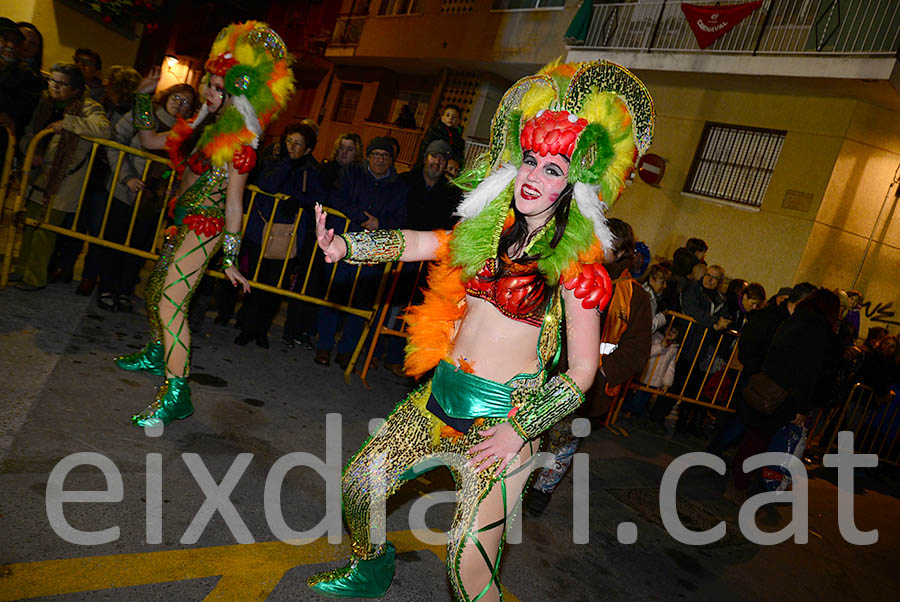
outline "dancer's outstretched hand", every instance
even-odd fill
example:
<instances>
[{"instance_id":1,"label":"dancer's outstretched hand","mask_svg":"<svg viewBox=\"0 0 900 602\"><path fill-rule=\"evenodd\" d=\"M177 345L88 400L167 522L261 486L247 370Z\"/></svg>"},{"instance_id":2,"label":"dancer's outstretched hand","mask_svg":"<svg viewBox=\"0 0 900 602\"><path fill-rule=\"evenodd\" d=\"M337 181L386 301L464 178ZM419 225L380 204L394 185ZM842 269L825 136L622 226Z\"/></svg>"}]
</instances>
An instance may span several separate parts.
<instances>
[{"instance_id":1,"label":"dancer's outstretched hand","mask_svg":"<svg viewBox=\"0 0 900 602\"><path fill-rule=\"evenodd\" d=\"M467 451L472 458L468 464L476 468L476 472L480 472L488 468L499 460L494 475L499 476L525 443L509 423L502 423L478 432L487 438Z\"/></svg>"},{"instance_id":2,"label":"dancer's outstretched hand","mask_svg":"<svg viewBox=\"0 0 900 602\"><path fill-rule=\"evenodd\" d=\"M315 206L316 228L316 235L318 245L323 252L327 263L336 263L345 257L347 252L346 242L339 236L334 236L334 228L326 229L326 213L323 207L318 202Z\"/></svg>"},{"instance_id":3,"label":"dancer's outstretched hand","mask_svg":"<svg viewBox=\"0 0 900 602\"><path fill-rule=\"evenodd\" d=\"M224 273L231 283L235 286L241 285L242 288L245 293L251 293L251 288L248 281L236 266L233 265L225 268Z\"/></svg>"},{"instance_id":4,"label":"dancer's outstretched hand","mask_svg":"<svg viewBox=\"0 0 900 602\"><path fill-rule=\"evenodd\" d=\"M149 74L142 79L135 90L140 93L154 93L159 83L161 76L161 68L157 66L152 68Z\"/></svg>"}]
</instances>

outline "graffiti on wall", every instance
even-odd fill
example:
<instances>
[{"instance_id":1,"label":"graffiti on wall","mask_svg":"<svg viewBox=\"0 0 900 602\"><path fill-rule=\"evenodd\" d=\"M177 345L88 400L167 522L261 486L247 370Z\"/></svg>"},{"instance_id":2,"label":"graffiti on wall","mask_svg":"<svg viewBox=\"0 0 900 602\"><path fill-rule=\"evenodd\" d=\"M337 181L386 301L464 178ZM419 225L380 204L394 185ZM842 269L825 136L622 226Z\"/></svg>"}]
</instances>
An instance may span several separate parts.
<instances>
[{"instance_id":1,"label":"graffiti on wall","mask_svg":"<svg viewBox=\"0 0 900 602\"><path fill-rule=\"evenodd\" d=\"M866 301L859 306L864 312L865 317L872 322L896 325L900 325L900 319L895 318L895 312L891 310L893 302L883 303L878 303L873 306L872 301Z\"/></svg>"}]
</instances>

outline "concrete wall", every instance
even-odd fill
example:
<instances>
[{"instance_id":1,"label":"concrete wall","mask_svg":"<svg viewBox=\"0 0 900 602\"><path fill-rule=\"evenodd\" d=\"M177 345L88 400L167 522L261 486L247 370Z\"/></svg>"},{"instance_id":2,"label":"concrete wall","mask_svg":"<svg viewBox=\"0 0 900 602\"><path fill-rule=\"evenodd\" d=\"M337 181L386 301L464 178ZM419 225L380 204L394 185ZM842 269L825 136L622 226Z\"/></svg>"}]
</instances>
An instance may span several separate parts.
<instances>
[{"instance_id":1,"label":"concrete wall","mask_svg":"<svg viewBox=\"0 0 900 602\"><path fill-rule=\"evenodd\" d=\"M4 3L2 14L15 21L25 21L33 23L42 33L44 41L43 63L45 70L56 62L71 61L75 50L79 47L88 47L100 53L104 68L116 64L130 66L134 64L140 39L136 38L130 40L90 18L60 3L49 0L12 0Z\"/></svg>"},{"instance_id":2,"label":"concrete wall","mask_svg":"<svg viewBox=\"0 0 900 602\"><path fill-rule=\"evenodd\" d=\"M796 272L797 280L808 280L830 287L854 288L862 292L867 305L863 309L862 333L874 325L884 326L897 333L900 316L888 315L900 309L900 199L896 196L897 182L900 177L900 112L888 110L860 100L853 108L846 136L842 143L835 167Z\"/></svg>"},{"instance_id":3,"label":"concrete wall","mask_svg":"<svg viewBox=\"0 0 900 602\"><path fill-rule=\"evenodd\" d=\"M650 150L666 159L666 172L660 188L654 188L637 179L626 191L609 214L632 223L638 237L646 242L655 256L668 257L691 236L701 237L711 246L706 261L723 265L728 276L761 282L770 293L794 281L836 162L845 143L845 137L854 120L855 100L704 89L654 84L652 74L641 74L653 95L657 111L656 134ZM761 208L753 210L683 195L682 191L706 121L784 130L788 132ZM813 195L809 209L804 211L782 208L787 190L794 190Z\"/></svg>"}]
</instances>

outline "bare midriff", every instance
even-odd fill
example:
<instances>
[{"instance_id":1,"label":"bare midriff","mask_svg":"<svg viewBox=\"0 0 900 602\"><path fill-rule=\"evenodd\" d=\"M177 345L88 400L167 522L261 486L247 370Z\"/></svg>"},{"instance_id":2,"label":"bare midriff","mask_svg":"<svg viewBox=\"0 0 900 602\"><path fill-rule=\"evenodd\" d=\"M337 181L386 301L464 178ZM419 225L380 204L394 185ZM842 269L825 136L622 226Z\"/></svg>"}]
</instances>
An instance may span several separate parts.
<instances>
[{"instance_id":1,"label":"bare midriff","mask_svg":"<svg viewBox=\"0 0 900 602\"><path fill-rule=\"evenodd\" d=\"M460 322L450 353L454 364L459 365L461 359L471 366L475 374L500 383L505 383L519 374L536 372L538 368L537 342L541 329L537 326L531 325L508 318L489 302L466 294L467 311Z\"/></svg>"},{"instance_id":2,"label":"bare midriff","mask_svg":"<svg viewBox=\"0 0 900 602\"><path fill-rule=\"evenodd\" d=\"M179 197L193 185L197 180L200 176L189 169L185 169L183 174L180 180L178 188L178 195Z\"/></svg>"}]
</instances>

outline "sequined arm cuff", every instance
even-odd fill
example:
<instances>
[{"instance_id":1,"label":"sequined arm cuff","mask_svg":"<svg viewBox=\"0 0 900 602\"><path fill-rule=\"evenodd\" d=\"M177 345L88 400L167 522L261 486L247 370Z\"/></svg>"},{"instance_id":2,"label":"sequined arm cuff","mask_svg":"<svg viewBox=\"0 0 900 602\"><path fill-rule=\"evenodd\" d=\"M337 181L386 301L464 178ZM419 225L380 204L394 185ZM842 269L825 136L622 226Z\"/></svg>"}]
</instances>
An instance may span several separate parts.
<instances>
[{"instance_id":1,"label":"sequined arm cuff","mask_svg":"<svg viewBox=\"0 0 900 602\"><path fill-rule=\"evenodd\" d=\"M347 246L347 253L343 260L347 263L369 265L399 260L405 249L405 238L401 230L376 230L374 231L350 232L339 235L344 239Z\"/></svg>"},{"instance_id":2,"label":"sequined arm cuff","mask_svg":"<svg viewBox=\"0 0 900 602\"><path fill-rule=\"evenodd\" d=\"M241 244L241 233L237 232L231 232L225 231L223 235L222 249L223 255L223 268L231 267L237 263Z\"/></svg>"},{"instance_id":3,"label":"sequined arm cuff","mask_svg":"<svg viewBox=\"0 0 900 602\"><path fill-rule=\"evenodd\" d=\"M585 396L577 384L565 373L553 377L542 386L537 388L517 388L511 395L514 406L508 417L509 423L524 440L532 440L573 411L584 402Z\"/></svg>"},{"instance_id":4,"label":"sequined arm cuff","mask_svg":"<svg viewBox=\"0 0 900 602\"><path fill-rule=\"evenodd\" d=\"M157 127L157 120L152 103L152 95L145 93L136 93L134 96L133 119L133 124L136 130L155 130Z\"/></svg>"}]
</instances>

